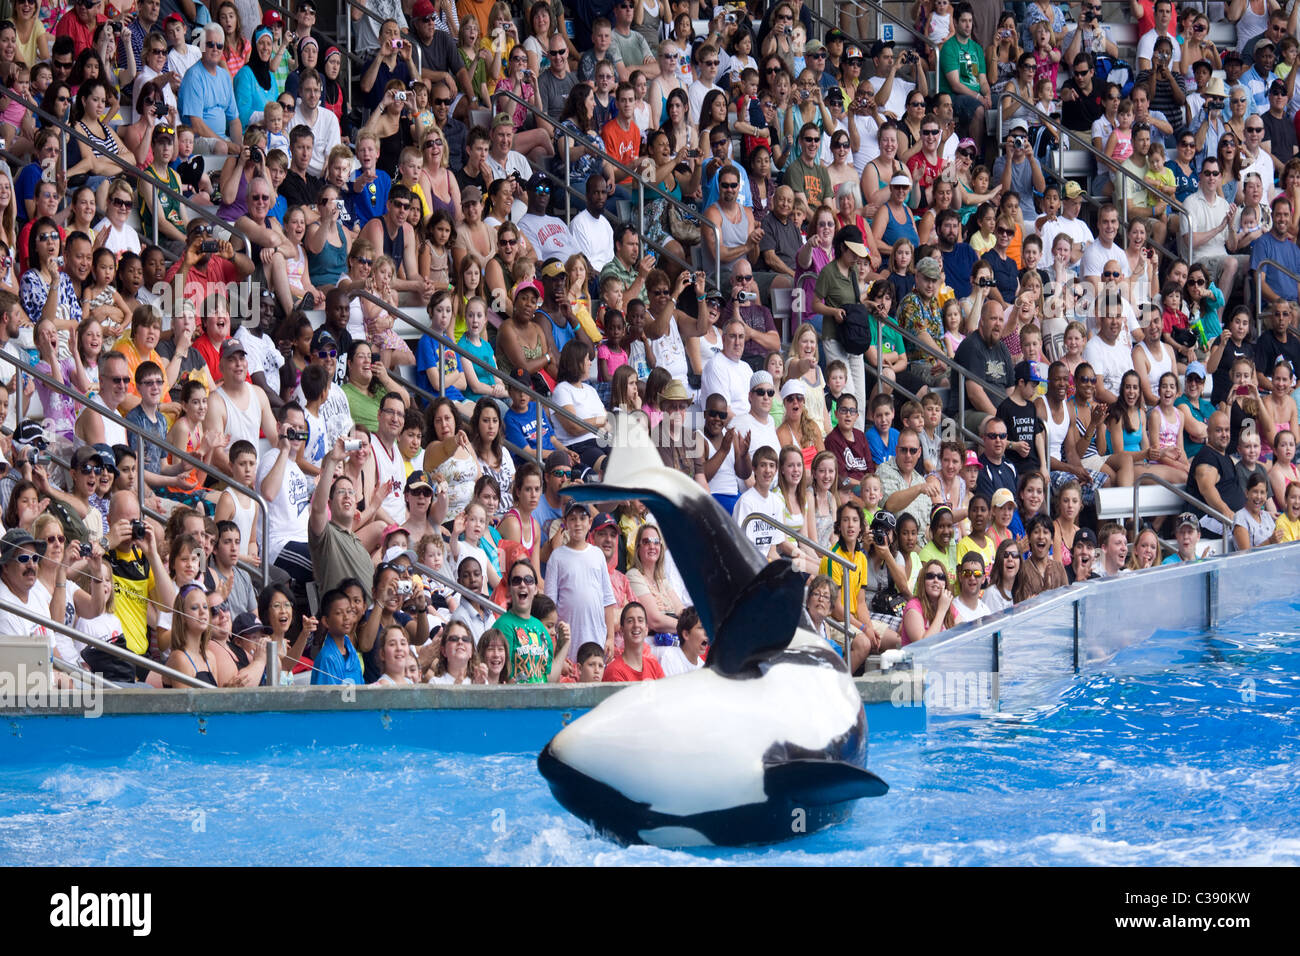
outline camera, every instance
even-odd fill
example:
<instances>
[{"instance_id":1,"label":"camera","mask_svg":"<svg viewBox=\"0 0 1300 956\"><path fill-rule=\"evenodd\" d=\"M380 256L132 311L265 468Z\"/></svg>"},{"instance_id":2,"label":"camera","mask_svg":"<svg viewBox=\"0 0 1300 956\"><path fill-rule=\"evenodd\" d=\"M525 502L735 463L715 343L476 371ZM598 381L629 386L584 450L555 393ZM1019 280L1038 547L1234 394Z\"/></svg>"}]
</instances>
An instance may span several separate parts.
<instances>
[{"instance_id":1,"label":"camera","mask_svg":"<svg viewBox=\"0 0 1300 956\"><path fill-rule=\"evenodd\" d=\"M79 543L79 556L84 559L90 557L92 554L92 546L88 543L83 541Z\"/></svg>"},{"instance_id":2,"label":"camera","mask_svg":"<svg viewBox=\"0 0 1300 956\"><path fill-rule=\"evenodd\" d=\"M978 287L985 288L991 288L996 286L996 281L989 278L980 278L977 282Z\"/></svg>"},{"instance_id":3,"label":"camera","mask_svg":"<svg viewBox=\"0 0 1300 956\"><path fill-rule=\"evenodd\" d=\"M396 591L398 595L405 596L409 596L413 590L413 586L411 580L399 580L396 584Z\"/></svg>"},{"instance_id":4,"label":"camera","mask_svg":"<svg viewBox=\"0 0 1300 956\"><path fill-rule=\"evenodd\" d=\"M361 450L364 444L363 440L357 439L348 439L344 441L344 448L345 452L355 452Z\"/></svg>"},{"instance_id":5,"label":"camera","mask_svg":"<svg viewBox=\"0 0 1300 956\"><path fill-rule=\"evenodd\" d=\"M910 64L916 62L919 56L914 51L906 50L901 53L900 60L902 64Z\"/></svg>"},{"instance_id":6,"label":"camera","mask_svg":"<svg viewBox=\"0 0 1300 956\"><path fill-rule=\"evenodd\" d=\"M131 536L133 540L143 540L146 536L147 529L143 520L139 519L134 519L131 523Z\"/></svg>"},{"instance_id":7,"label":"camera","mask_svg":"<svg viewBox=\"0 0 1300 956\"><path fill-rule=\"evenodd\" d=\"M7 148L7 141L0 137L0 150L3 150Z\"/></svg>"},{"instance_id":8,"label":"camera","mask_svg":"<svg viewBox=\"0 0 1300 956\"><path fill-rule=\"evenodd\" d=\"M221 247L221 241L214 239L205 239L200 243L199 252L206 254L211 254L219 252Z\"/></svg>"},{"instance_id":9,"label":"camera","mask_svg":"<svg viewBox=\"0 0 1300 956\"><path fill-rule=\"evenodd\" d=\"M881 508L873 518L870 527L873 540L876 544L884 546L888 538L888 534L896 528L897 520L893 514Z\"/></svg>"},{"instance_id":10,"label":"camera","mask_svg":"<svg viewBox=\"0 0 1300 956\"><path fill-rule=\"evenodd\" d=\"M1091 23L1095 22L1100 18L1096 11L1090 9L1086 9L1083 13L1082 18L1085 23Z\"/></svg>"},{"instance_id":11,"label":"camera","mask_svg":"<svg viewBox=\"0 0 1300 956\"><path fill-rule=\"evenodd\" d=\"M297 430L289 427L285 432L285 437L290 441L306 441L310 436L309 431L303 430Z\"/></svg>"},{"instance_id":12,"label":"camera","mask_svg":"<svg viewBox=\"0 0 1300 956\"><path fill-rule=\"evenodd\" d=\"M1011 138L1011 143L1014 148L1021 149L1026 148L1028 144L1027 138L1022 135L1016 135Z\"/></svg>"},{"instance_id":13,"label":"camera","mask_svg":"<svg viewBox=\"0 0 1300 956\"><path fill-rule=\"evenodd\" d=\"M882 547L886 546L888 539L887 534L884 530L873 528L871 532L873 541L877 545Z\"/></svg>"},{"instance_id":14,"label":"camera","mask_svg":"<svg viewBox=\"0 0 1300 956\"><path fill-rule=\"evenodd\" d=\"M65 264L64 257L61 255L56 257L56 265L61 271Z\"/></svg>"},{"instance_id":15,"label":"camera","mask_svg":"<svg viewBox=\"0 0 1300 956\"><path fill-rule=\"evenodd\" d=\"M394 39L390 41L390 45L393 50L400 50L402 47L402 42L404 42L400 39Z\"/></svg>"},{"instance_id":16,"label":"camera","mask_svg":"<svg viewBox=\"0 0 1300 956\"><path fill-rule=\"evenodd\" d=\"M407 99L407 92L403 90L394 91L393 97L395 102L401 103L405 103Z\"/></svg>"},{"instance_id":17,"label":"camera","mask_svg":"<svg viewBox=\"0 0 1300 956\"><path fill-rule=\"evenodd\" d=\"M748 291L740 290L735 295L735 301L742 304L755 300L758 296L756 294Z\"/></svg>"},{"instance_id":18,"label":"camera","mask_svg":"<svg viewBox=\"0 0 1300 956\"><path fill-rule=\"evenodd\" d=\"M340 199L334 199L334 205L335 209L341 213L345 210L346 204L344 200Z\"/></svg>"},{"instance_id":19,"label":"camera","mask_svg":"<svg viewBox=\"0 0 1300 956\"><path fill-rule=\"evenodd\" d=\"M737 15L733 12L728 12L725 16L725 23L732 24L737 23Z\"/></svg>"},{"instance_id":20,"label":"camera","mask_svg":"<svg viewBox=\"0 0 1300 956\"><path fill-rule=\"evenodd\" d=\"M697 148L695 149L688 149L686 155L690 158L699 158L701 155L701 151Z\"/></svg>"},{"instance_id":21,"label":"camera","mask_svg":"<svg viewBox=\"0 0 1300 956\"><path fill-rule=\"evenodd\" d=\"M155 117L160 118L165 117L168 112L168 108L165 102L158 102L154 104L154 113Z\"/></svg>"}]
</instances>

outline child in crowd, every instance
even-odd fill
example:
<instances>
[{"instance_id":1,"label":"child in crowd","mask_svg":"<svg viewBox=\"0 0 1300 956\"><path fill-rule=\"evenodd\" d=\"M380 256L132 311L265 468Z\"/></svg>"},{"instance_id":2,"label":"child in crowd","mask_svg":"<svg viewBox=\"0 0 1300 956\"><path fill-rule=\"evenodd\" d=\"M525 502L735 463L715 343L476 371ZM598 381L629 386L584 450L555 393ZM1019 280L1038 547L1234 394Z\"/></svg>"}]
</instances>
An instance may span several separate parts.
<instances>
[{"instance_id":1,"label":"child in crowd","mask_svg":"<svg viewBox=\"0 0 1300 956\"><path fill-rule=\"evenodd\" d=\"M1042 333L1037 326L1030 325L1022 328L1020 333L1021 359L1030 363L1039 380L1037 394L1046 395L1048 363L1043 360L1042 349Z\"/></svg>"},{"instance_id":2,"label":"child in crowd","mask_svg":"<svg viewBox=\"0 0 1300 956\"><path fill-rule=\"evenodd\" d=\"M580 328L594 344L600 344L602 337L592 317L590 297L588 291L588 281L591 271L586 256L580 253L576 253L567 259L564 266L566 278L566 293L571 311Z\"/></svg>"},{"instance_id":3,"label":"child in crowd","mask_svg":"<svg viewBox=\"0 0 1300 956\"><path fill-rule=\"evenodd\" d=\"M1176 194L1176 181L1173 171L1166 166L1166 158L1164 144L1158 139L1153 139L1148 151L1144 173L1144 180L1152 193L1152 215L1158 218L1165 218L1169 208L1166 199L1174 198Z\"/></svg>"},{"instance_id":4,"label":"child in crowd","mask_svg":"<svg viewBox=\"0 0 1300 956\"><path fill-rule=\"evenodd\" d=\"M611 309L605 313L605 326L606 336L596 348L598 381L602 383L608 383L612 381L615 372L621 367L629 363L629 356L623 345L627 330L627 324L624 314L619 310Z\"/></svg>"},{"instance_id":5,"label":"child in crowd","mask_svg":"<svg viewBox=\"0 0 1300 956\"><path fill-rule=\"evenodd\" d=\"M925 475L937 471L940 459L940 446L943 440L941 431L942 417L942 400L939 395L933 392L929 392L921 398L922 424L917 430L920 437Z\"/></svg>"},{"instance_id":6,"label":"child in crowd","mask_svg":"<svg viewBox=\"0 0 1300 956\"><path fill-rule=\"evenodd\" d=\"M176 132L176 155L169 165L180 175L181 167L188 164L194 154L195 144L195 134L188 125L179 125ZM214 190L209 175L205 172L200 172L197 185L187 184L182 190L182 194L200 204L211 204L217 201L214 197Z\"/></svg>"},{"instance_id":7,"label":"child in crowd","mask_svg":"<svg viewBox=\"0 0 1300 956\"><path fill-rule=\"evenodd\" d=\"M832 361L827 365L826 374L825 399L826 405L830 413L833 427L837 424L836 417L836 411L839 401L847 386L848 378L848 372L846 364L842 361L837 359Z\"/></svg>"},{"instance_id":8,"label":"child in crowd","mask_svg":"<svg viewBox=\"0 0 1300 956\"><path fill-rule=\"evenodd\" d=\"M1104 150L1105 154L1117 163L1121 163L1133 154L1132 135L1132 129L1134 118L1134 107L1131 99L1126 98L1120 102L1117 114L1116 125L1105 145Z\"/></svg>"},{"instance_id":9,"label":"child in crowd","mask_svg":"<svg viewBox=\"0 0 1300 956\"><path fill-rule=\"evenodd\" d=\"M882 481L876 475L870 474L863 478L861 484L861 497L863 504L864 519L867 527L869 527L880 509L884 498Z\"/></svg>"},{"instance_id":10,"label":"child in crowd","mask_svg":"<svg viewBox=\"0 0 1300 956\"><path fill-rule=\"evenodd\" d=\"M1033 52L1035 63L1035 81L1036 85L1045 81L1050 81L1049 89L1054 91L1056 89L1059 66L1062 56L1061 50L1053 44L1051 28L1046 21L1039 21L1031 28L1034 45Z\"/></svg>"},{"instance_id":11,"label":"child in crowd","mask_svg":"<svg viewBox=\"0 0 1300 956\"><path fill-rule=\"evenodd\" d=\"M507 391L510 407L503 415L503 436L505 441L517 447L529 450L539 457L545 457L543 453L554 450L555 446L552 440L552 431L547 417L543 415L541 421L542 434L539 448L537 432L537 411L535 403L526 392L512 385L507 385Z\"/></svg>"},{"instance_id":12,"label":"child in crowd","mask_svg":"<svg viewBox=\"0 0 1300 956\"><path fill-rule=\"evenodd\" d=\"M950 357L955 357L956 351L965 336L960 331L962 320L960 301L956 299L950 299L942 308L942 318L945 330L942 343L946 353Z\"/></svg>"},{"instance_id":13,"label":"child in crowd","mask_svg":"<svg viewBox=\"0 0 1300 956\"><path fill-rule=\"evenodd\" d=\"M621 279L612 274L601 279L599 285L599 300L597 304L595 318L598 325L608 334L605 317L608 311L624 312L624 285Z\"/></svg>"},{"instance_id":14,"label":"child in crowd","mask_svg":"<svg viewBox=\"0 0 1300 956\"><path fill-rule=\"evenodd\" d=\"M243 548L240 559L256 565L259 560L260 523L262 519L258 507L250 497L228 485L222 491L217 501L215 515L216 522L233 521L240 529ZM229 457L232 478L246 487L254 488L258 459L257 450L251 442L241 439L230 446Z\"/></svg>"},{"instance_id":15,"label":"child in crowd","mask_svg":"<svg viewBox=\"0 0 1300 956\"><path fill-rule=\"evenodd\" d=\"M597 643L593 641L587 641L579 648L577 654L577 677L563 677L560 683L602 683L605 669L605 662L604 649Z\"/></svg>"},{"instance_id":16,"label":"child in crowd","mask_svg":"<svg viewBox=\"0 0 1300 956\"><path fill-rule=\"evenodd\" d=\"M402 430L397 437L397 446L404 463L404 473L408 478L414 470L422 470L424 452L423 435L423 419L418 409L407 408Z\"/></svg>"},{"instance_id":17,"label":"child in crowd","mask_svg":"<svg viewBox=\"0 0 1300 956\"><path fill-rule=\"evenodd\" d=\"M424 80L417 80L411 84L410 91L415 119L415 125L418 131L415 141L422 143L425 131L436 124L436 118L431 108L430 101L430 88Z\"/></svg>"},{"instance_id":18,"label":"child in crowd","mask_svg":"<svg viewBox=\"0 0 1300 956\"><path fill-rule=\"evenodd\" d=\"M1183 363L1195 361L1197 356L1189 328L1189 318L1182 301L1182 285L1175 281L1168 281L1161 290L1162 321L1162 342L1180 356Z\"/></svg>"},{"instance_id":19,"label":"child in crowd","mask_svg":"<svg viewBox=\"0 0 1300 956\"><path fill-rule=\"evenodd\" d=\"M483 298L474 295L465 305L465 334L457 341L461 347L493 368L497 367L494 348L485 338L487 319L487 305ZM460 363L470 394L476 397L486 396L504 400L507 396L505 385L489 372L477 366L472 362L461 359Z\"/></svg>"},{"instance_id":20,"label":"child in crowd","mask_svg":"<svg viewBox=\"0 0 1300 956\"><path fill-rule=\"evenodd\" d=\"M636 371L638 378L643 381L647 379L654 366L654 354L650 347L644 328L646 313L645 303L638 298L634 298L627 302L626 316L628 325L623 344L628 356L628 362Z\"/></svg>"},{"instance_id":21,"label":"child in crowd","mask_svg":"<svg viewBox=\"0 0 1300 956\"><path fill-rule=\"evenodd\" d=\"M471 500L462 513L454 521L450 548L452 557L457 565L464 555L472 555L478 558L484 570L484 580L488 594L496 589L501 579L500 569L489 556L489 548L494 555L496 551L488 535L489 525L489 515L483 504L476 500Z\"/></svg>"},{"instance_id":22,"label":"child in crowd","mask_svg":"<svg viewBox=\"0 0 1300 956\"><path fill-rule=\"evenodd\" d=\"M895 415L892 396L886 395L878 395L870 402L870 417L872 428L865 433L873 458L878 467L881 463L894 460L899 433L892 425Z\"/></svg>"},{"instance_id":23,"label":"child in crowd","mask_svg":"<svg viewBox=\"0 0 1300 956\"><path fill-rule=\"evenodd\" d=\"M266 104L263 115L263 124L266 128L267 138L266 150L269 158L270 151L279 150L287 157L290 152L290 146L287 134L284 128L284 107L276 101L271 101Z\"/></svg>"}]
</instances>

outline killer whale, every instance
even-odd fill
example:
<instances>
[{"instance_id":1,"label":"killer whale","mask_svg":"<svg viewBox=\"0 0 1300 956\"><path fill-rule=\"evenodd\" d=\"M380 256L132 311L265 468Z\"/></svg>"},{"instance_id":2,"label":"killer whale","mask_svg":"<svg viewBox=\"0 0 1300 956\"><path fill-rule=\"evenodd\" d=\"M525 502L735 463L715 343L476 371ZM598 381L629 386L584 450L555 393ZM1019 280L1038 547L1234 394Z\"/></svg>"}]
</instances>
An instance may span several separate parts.
<instances>
[{"instance_id":1,"label":"killer whale","mask_svg":"<svg viewBox=\"0 0 1300 956\"><path fill-rule=\"evenodd\" d=\"M711 639L707 666L690 674L626 687L559 732L540 753L537 766L559 804L618 842L676 847L698 845L742 846L783 841L845 820L859 798L884 795L889 785L866 769L867 729L863 706L842 659L810 629L802 607L804 580L785 561L766 565L722 508L699 484L662 464L643 427L620 428L603 483L566 489L575 499L593 501L639 497L651 507Z\"/></svg>"}]
</instances>

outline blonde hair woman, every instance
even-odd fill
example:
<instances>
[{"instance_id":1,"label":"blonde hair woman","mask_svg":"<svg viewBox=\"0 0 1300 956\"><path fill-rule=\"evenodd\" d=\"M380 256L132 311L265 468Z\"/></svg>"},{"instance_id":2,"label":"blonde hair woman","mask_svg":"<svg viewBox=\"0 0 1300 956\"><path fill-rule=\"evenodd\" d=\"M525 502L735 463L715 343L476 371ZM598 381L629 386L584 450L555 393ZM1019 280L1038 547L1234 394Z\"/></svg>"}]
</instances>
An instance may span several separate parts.
<instances>
[{"instance_id":1,"label":"blonde hair woman","mask_svg":"<svg viewBox=\"0 0 1300 956\"><path fill-rule=\"evenodd\" d=\"M781 388L781 398L784 411L783 420L777 431L778 440L784 446L792 446L801 453L805 471L809 471L815 455L824 450L824 436L820 425L815 417L807 413L806 402L807 387L800 380L790 379Z\"/></svg>"},{"instance_id":2,"label":"blonde hair woman","mask_svg":"<svg viewBox=\"0 0 1300 956\"><path fill-rule=\"evenodd\" d=\"M661 531L655 524L641 525L635 536L632 561L627 573L628 582L636 598L644 605L650 630L656 633L675 634L678 616L684 607L684 602L667 579L665 553Z\"/></svg>"},{"instance_id":3,"label":"blonde hair woman","mask_svg":"<svg viewBox=\"0 0 1300 956\"><path fill-rule=\"evenodd\" d=\"M188 584L180 589L173 604L173 624L171 632L171 651L166 662L167 666L216 687L216 664L209 650L211 633L209 605L204 587L196 582ZM164 677L163 686L172 686Z\"/></svg>"},{"instance_id":4,"label":"blonde hair woman","mask_svg":"<svg viewBox=\"0 0 1300 956\"><path fill-rule=\"evenodd\" d=\"M803 322L795 331L786 360L786 382L797 380L803 385L805 396L803 416L820 425L824 437L832 428L829 411L825 401L825 379L820 367L820 338L812 323Z\"/></svg>"}]
</instances>

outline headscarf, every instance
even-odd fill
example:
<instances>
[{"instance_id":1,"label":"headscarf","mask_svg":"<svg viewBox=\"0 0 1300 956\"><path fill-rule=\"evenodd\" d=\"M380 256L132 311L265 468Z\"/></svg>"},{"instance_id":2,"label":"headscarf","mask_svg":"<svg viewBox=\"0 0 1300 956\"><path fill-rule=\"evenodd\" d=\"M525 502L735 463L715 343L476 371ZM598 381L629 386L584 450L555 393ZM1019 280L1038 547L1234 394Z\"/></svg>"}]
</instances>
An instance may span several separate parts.
<instances>
[{"instance_id":1,"label":"headscarf","mask_svg":"<svg viewBox=\"0 0 1300 956\"><path fill-rule=\"evenodd\" d=\"M261 36L273 37L271 30L263 26L259 26L253 33L250 52L247 62L258 84L261 89L273 89L273 83L269 59L263 60L258 53L257 44Z\"/></svg>"},{"instance_id":2,"label":"headscarf","mask_svg":"<svg viewBox=\"0 0 1300 956\"><path fill-rule=\"evenodd\" d=\"M319 61L319 70L322 81L322 101L329 104L341 102L341 84L336 80L328 78L324 70L324 66L331 56L337 56L342 57L341 51L334 45L325 50L323 57Z\"/></svg>"}]
</instances>

